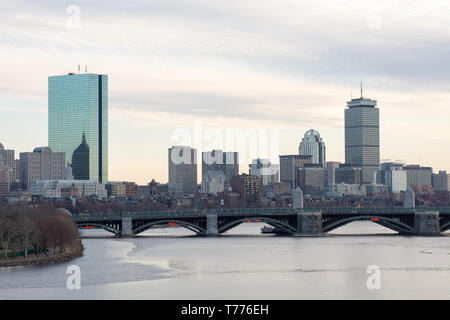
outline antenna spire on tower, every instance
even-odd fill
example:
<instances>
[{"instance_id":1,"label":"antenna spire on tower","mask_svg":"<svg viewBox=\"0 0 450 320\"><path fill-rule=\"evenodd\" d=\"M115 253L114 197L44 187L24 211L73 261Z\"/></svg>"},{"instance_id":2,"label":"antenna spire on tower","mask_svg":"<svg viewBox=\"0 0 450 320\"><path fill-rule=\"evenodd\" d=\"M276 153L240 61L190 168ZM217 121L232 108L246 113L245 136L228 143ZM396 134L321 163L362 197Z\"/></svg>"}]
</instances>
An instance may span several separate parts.
<instances>
[{"instance_id":1,"label":"antenna spire on tower","mask_svg":"<svg viewBox=\"0 0 450 320\"><path fill-rule=\"evenodd\" d=\"M361 100L363 97L363 83L361 80Z\"/></svg>"}]
</instances>

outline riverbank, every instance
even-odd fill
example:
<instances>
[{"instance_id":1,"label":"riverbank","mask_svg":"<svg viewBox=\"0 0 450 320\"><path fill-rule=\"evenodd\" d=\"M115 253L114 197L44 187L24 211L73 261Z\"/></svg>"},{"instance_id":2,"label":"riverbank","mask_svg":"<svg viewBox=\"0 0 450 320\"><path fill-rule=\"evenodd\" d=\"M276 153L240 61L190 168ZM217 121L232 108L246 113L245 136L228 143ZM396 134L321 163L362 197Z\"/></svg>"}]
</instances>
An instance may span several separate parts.
<instances>
[{"instance_id":1,"label":"riverbank","mask_svg":"<svg viewBox=\"0 0 450 320\"><path fill-rule=\"evenodd\" d=\"M28 259L18 258L6 261L0 261L0 267L7 267L20 266L40 264L48 264L66 262L82 256L84 247L80 241L76 241L75 244L67 248L64 252L52 255L36 257L32 255L27 258Z\"/></svg>"}]
</instances>

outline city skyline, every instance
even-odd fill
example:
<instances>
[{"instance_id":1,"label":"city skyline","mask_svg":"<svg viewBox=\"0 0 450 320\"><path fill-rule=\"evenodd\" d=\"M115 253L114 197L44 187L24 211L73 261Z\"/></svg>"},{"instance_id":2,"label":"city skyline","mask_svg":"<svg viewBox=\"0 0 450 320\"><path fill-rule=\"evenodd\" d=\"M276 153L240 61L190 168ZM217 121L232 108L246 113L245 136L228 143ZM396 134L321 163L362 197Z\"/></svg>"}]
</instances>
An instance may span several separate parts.
<instances>
[{"instance_id":1,"label":"city skyline","mask_svg":"<svg viewBox=\"0 0 450 320\"><path fill-rule=\"evenodd\" d=\"M361 76L365 84L365 96L378 101L380 106L380 131L381 159L402 159L407 163L433 167L434 171L450 170L450 151L442 147L448 143L448 83L444 71L450 63L446 50L441 44L447 40L448 23L440 10L446 2L418 3L419 9L400 3L394 5L380 4L381 10L361 5L354 1L329 2L330 12L337 11L340 15L332 15L323 11L323 5L283 3L275 15L269 10L258 10L257 4L230 2L227 6L181 1L179 9L164 3L142 7L138 12L131 4L124 10L111 6L81 2L80 28L69 28L66 23L70 16L63 5L40 6L28 3L17 16L17 6L5 6L0 15L0 57L6 66L2 71L0 112L4 123L0 132L5 148L16 150L16 154L32 151L35 147L47 144L47 76L77 71L77 66L109 76L110 145L109 156L109 180L133 180L142 185L152 180L168 182L166 149L178 142L171 140L171 132L181 127L191 131L196 119L211 128L280 128L280 154L296 154L299 141L307 129L316 128L327 143L327 160L344 162L344 103L357 95ZM218 16L230 21L232 29L213 25ZM327 37L327 31L333 25L333 39ZM246 172L248 165L242 163L240 172ZM270 8L271 3L263 1L259 5Z\"/></svg>"},{"instance_id":2,"label":"city skyline","mask_svg":"<svg viewBox=\"0 0 450 320\"><path fill-rule=\"evenodd\" d=\"M151 179L155 179L161 183L166 183L169 181L168 174L165 180L163 179L159 179L159 181L157 176L153 176L148 178L134 179L129 177L125 177L122 179L110 179L107 181L135 181L139 184L148 184ZM403 159L394 161L402 163L406 165L415 165L428 166L433 168L433 172L437 173L442 170L446 171L449 169L443 168L438 168L427 165L422 162L418 162L416 163L412 162L408 162L407 160ZM239 162L240 168L238 173L248 173L248 170L245 169L252 163L253 158L252 160L244 160L243 162ZM334 159L328 160L326 161L337 161L342 163L346 163L345 160L345 151L342 158L338 160ZM201 181L201 161L199 164L197 161L197 166L199 166L198 180ZM193 128L183 128L183 130L192 131L193 135L195 134L195 125L193 125ZM390 162L392 158L381 158L380 163ZM30 152L28 151L23 151L14 149L18 155L21 152ZM277 162L277 158L272 157L271 160L275 160L275 164L280 164ZM231 128L222 128L223 131L229 130ZM247 149L246 154L250 156ZM257 153L255 159L259 157ZM203 146L207 143L202 142ZM343 126L343 130L345 131L345 126ZM254 130L254 128L250 128L249 130ZM167 173L168 168L169 167L165 168ZM231 151L233 152L240 153L237 151ZM280 152L279 156L284 153ZM167 145L171 145L170 141ZM201 150L205 150L208 148L204 148ZM307 132L312 130L310 128ZM162 173L160 176L164 176ZM379 125L382 127L382 124ZM107 174L109 175L109 171ZM244 166L241 165L244 164ZM284 129L279 129L282 130ZM294 154L296 153L291 153Z\"/></svg>"}]
</instances>

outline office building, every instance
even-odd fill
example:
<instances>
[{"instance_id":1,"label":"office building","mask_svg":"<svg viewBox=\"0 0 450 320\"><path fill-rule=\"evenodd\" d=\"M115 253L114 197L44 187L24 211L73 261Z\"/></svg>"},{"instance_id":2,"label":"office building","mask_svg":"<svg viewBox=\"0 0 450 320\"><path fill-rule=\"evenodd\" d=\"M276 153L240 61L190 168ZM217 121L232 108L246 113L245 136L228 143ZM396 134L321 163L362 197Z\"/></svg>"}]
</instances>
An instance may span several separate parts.
<instances>
[{"instance_id":1,"label":"office building","mask_svg":"<svg viewBox=\"0 0 450 320\"><path fill-rule=\"evenodd\" d=\"M328 173L327 171L328 177L328 184L335 184L336 182L335 175L335 171L337 167L338 169L341 163L339 162L326 162L326 166Z\"/></svg>"},{"instance_id":2,"label":"office building","mask_svg":"<svg viewBox=\"0 0 450 320\"><path fill-rule=\"evenodd\" d=\"M38 180L59 180L64 179L65 173L65 152L55 152L49 147L40 147L34 149L33 152L26 152L20 153L20 186L27 189Z\"/></svg>"},{"instance_id":3,"label":"office building","mask_svg":"<svg viewBox=\"0 0 450 320\"><path fill-rule=\"evenodd\" d=\"M446 171L439 171L439 173L437 174L432 173L432 186L435 191L450 191L450 175L449 173L448 175Z\"/></svg>"},{"instance_id":4,"label":"office building","mask_svg":"<svg viewBox=\"0 0 450 320\"><path fill-rule=\"evenodd\" d=\"M89 153L90 155L89 145L87 144L85 135L83 132L82 140L81 144L74 150L72 157L72 173L75 180L89 180L90 174L89 166L90 164L90 160Z\"/></svg>"},{"instance_id":5,"label":"office building","mask_svg":"<svg viewBox=\"0 0 450 320\"><path fill-rule=\"evenodd\" d=\"M389 192L398 193L407 190L407 179L405 170L403 170L403 164L390 162L380 164L379 177L379 182L387 186L389 191Z\"/></svg>"},{"instance_id":6,"label":"office building","mask_svg":"<svg viewBox=\"0 0 450 320\"><path fill-rule=\"evenodd\" d=\"M262 183L260 177L244 174L236 176L234 176L231 179L230 184L232 191L238 193L240 197L240 202L242 207L255 205L261 198L261 189Z\"/></svg>"},{"instance_id":7,"label":"office building","mask_svg":"<svg viewBox=\"0 0 450 320\"><path fill-rule=\"evenodd\" d=\"M11 170L8 170L9 174L8 180L10 185L19 182L20 178L20 161L16 159L15 158L15 150L5 149L3 145L0 142L0 166L2 166L6 169L4 170L9 169ZM9 185L8 188L9 190Z\"/></svg>"},{"instance_id":8,"label":"office building","mask_svg":"<svg viewBox=\"0 0 450 320\"><path fill-rule=\"evenodd\" d=\"M48 143L54 152L65 152L65 163L70 162L74 151L80 144L80 138L85 132L86 142L89 147L89 180L94 180L105 183L108 181L108 79L107 75L94 74L90 73L80 74L69 73L68 75L52 76L48 77Z\"/></svg>"},{"instance_id":9,"label":"office building","mask_svg":"<svg viewBox=\"0 0 450 320\"><path fill-rule=\"evenodd\" d=\"M169 193L182 194L193 194L198 192L197 181L197 150L186 146L174 146L168 149L168 158L169 178L168 189Z\"/></svg>"},{"instance_id":10,"label":"office building","mask_svg":"<svg viewBox=\"0 0 450 320\"><path fill-rule=\"evenodd\" d=\"M335 184L339 184L343 183L352 185L353 184L361 184L362 174L362 169L355 164L340 164L338 168L335 169Z\"/></svg>"},{"instance_id":11,"label":"office building","mask_svg":"<svg viewBox=\"0 0 450 320\"><path fill-rule=\"evenodd\" d=\"M249 174L251 175L258 176L262 181L262 185L264 186L275 183L279 182L279 165L271 164L270 159L257 159L252 161L252 164L249 165Z\"/></svg>"},{"instance_id":12,"label":"office building","mask_svg":"<svg viewBox=\"0 0 450 320\"><path fill-rule=\"evenodd\" d=\"M227 184L233 176L239 175L239 159L238 152L224 152L221 150L211 150L213 151L202 152L202 177L207 174L208 171L221 171L224 173Z\"/></svg>"},{"instance_id":13,"label":"office building","mask_svg":"<svg viewBox=\"0 0 450 320\"><path fill-rule=\"evenodd\" d=\"M297 186L306 194L318 194L322 192L327 184L328 183L327 170L322 164L305 163L303 167L297 168Z\"/></svg>"},{"instance_id":14,"label":"office building","mask_svg":"<svg viewBox=\"0 0 450 320\"><path fill-rule=\"evenodd\" d=\"M372 183L375 172L379 169L380 158L379 110L377 107L377 101L365 98L363 98L361 88L361 98L353 99L347 103L347 109L345 109L345 162L355 164L362 169L361 183Z\"/></svg>"},{"instance_id":15,"label":"office building","mask_svg":"<svg viewBox=\"0 0 450 320\"><path fill-rule=\"evenodd\" d=\"M208 170L206 174L204 175L203 176L201 186L201 192L203 193L212 194L216 194L224 191L226 178L224 172L220 170Z\"/></svg>"},{"instance_id":16,"label":"office building","mask_svg":"<svg viewBox=\"0 0 450 320\"><path fill-rule=\"evenodd\" d=\"M319 132L315 130L311 129L306 132L299 146L299 155L312 155L311 162L315 164L322 164L322 166L325 166L326 160L326 151L325 144L320 136Z\"/></svg>"},{"instance_id":17,"label":"office building","mask_svg":"<svg viewBox=\"0 0 450 320\"><path fill-rule=\"evenodd\" d=\"M294 188L299 184L296 181L297 173L297 169L304 166L305 163L312 163L312 155L279 155L280 167L280 182L288 182L292 190Z\"/></svg>"},{"instance_id":18,"label":"office building","mask_svg":"<svg viewBox=\"0 0 450 320\"><path fill-rule=\"evenodd\" d=\"M407 165L403 167L406 172L407 182L407 187L431 188L432 184L432 167L422 167L419 165Z\"/></svg>"},{"instance_id":19,"label":"office building","mask_svg":"<svg viewBox=\"0 0 450 320\"><path fill-rule=\"evenodd\" d=\"M11 172L12 170L8 167L4 166L0 161L0 197L5 197L8 192L10 191L10 182Z\"/></svg>"}]
</instances>

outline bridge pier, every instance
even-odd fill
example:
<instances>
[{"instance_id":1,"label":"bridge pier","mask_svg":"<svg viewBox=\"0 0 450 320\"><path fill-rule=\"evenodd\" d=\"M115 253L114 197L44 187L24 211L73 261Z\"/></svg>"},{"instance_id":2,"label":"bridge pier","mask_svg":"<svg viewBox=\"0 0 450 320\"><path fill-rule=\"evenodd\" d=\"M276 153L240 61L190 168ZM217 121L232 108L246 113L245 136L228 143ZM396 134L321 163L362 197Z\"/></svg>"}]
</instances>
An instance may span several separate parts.
<instances>
[{"instance_id":1,"label":"bridge pier","mask_svg":"<svg viewBox=\"0 0 450 320\"><path fill-rule=\"evenodd\" d=\"M131 236L133 235L132 226L132 217L122 217L122 223L121 236Z\"/></svg>"},{"instance_id":2,"label":"bridge pier","mask_svg":"<svg viewBox=\"0 0 450 320\"><path fill-rule=\"evenodd\" d=\"M322 212L302 212L297 214L297 231L296 236L317 236L321 235L323 230L322 225Z\"/></svg>"},{"instance_id":3,"label":"bridge pier","mask_svg":"<svg viewBox=\"0 0 450 320\"><path fill-rule=\"evenodd\" d=\"M206 218L207 227L206 228L206 236L216 236L219 234L218 229L218 217L217 213L207 213Z\"/></svg>"},{"instance_id":4,"label":"bridge pier","mask_svg":"<svg viewBox=\"0 0 450 320\"><path fill-rule=\"evenodd\" d=\"M439 212L423 212L415 211L415 235L422 236L437 236L441 235L439 220Z\"/></svg>"}]
</instances>

